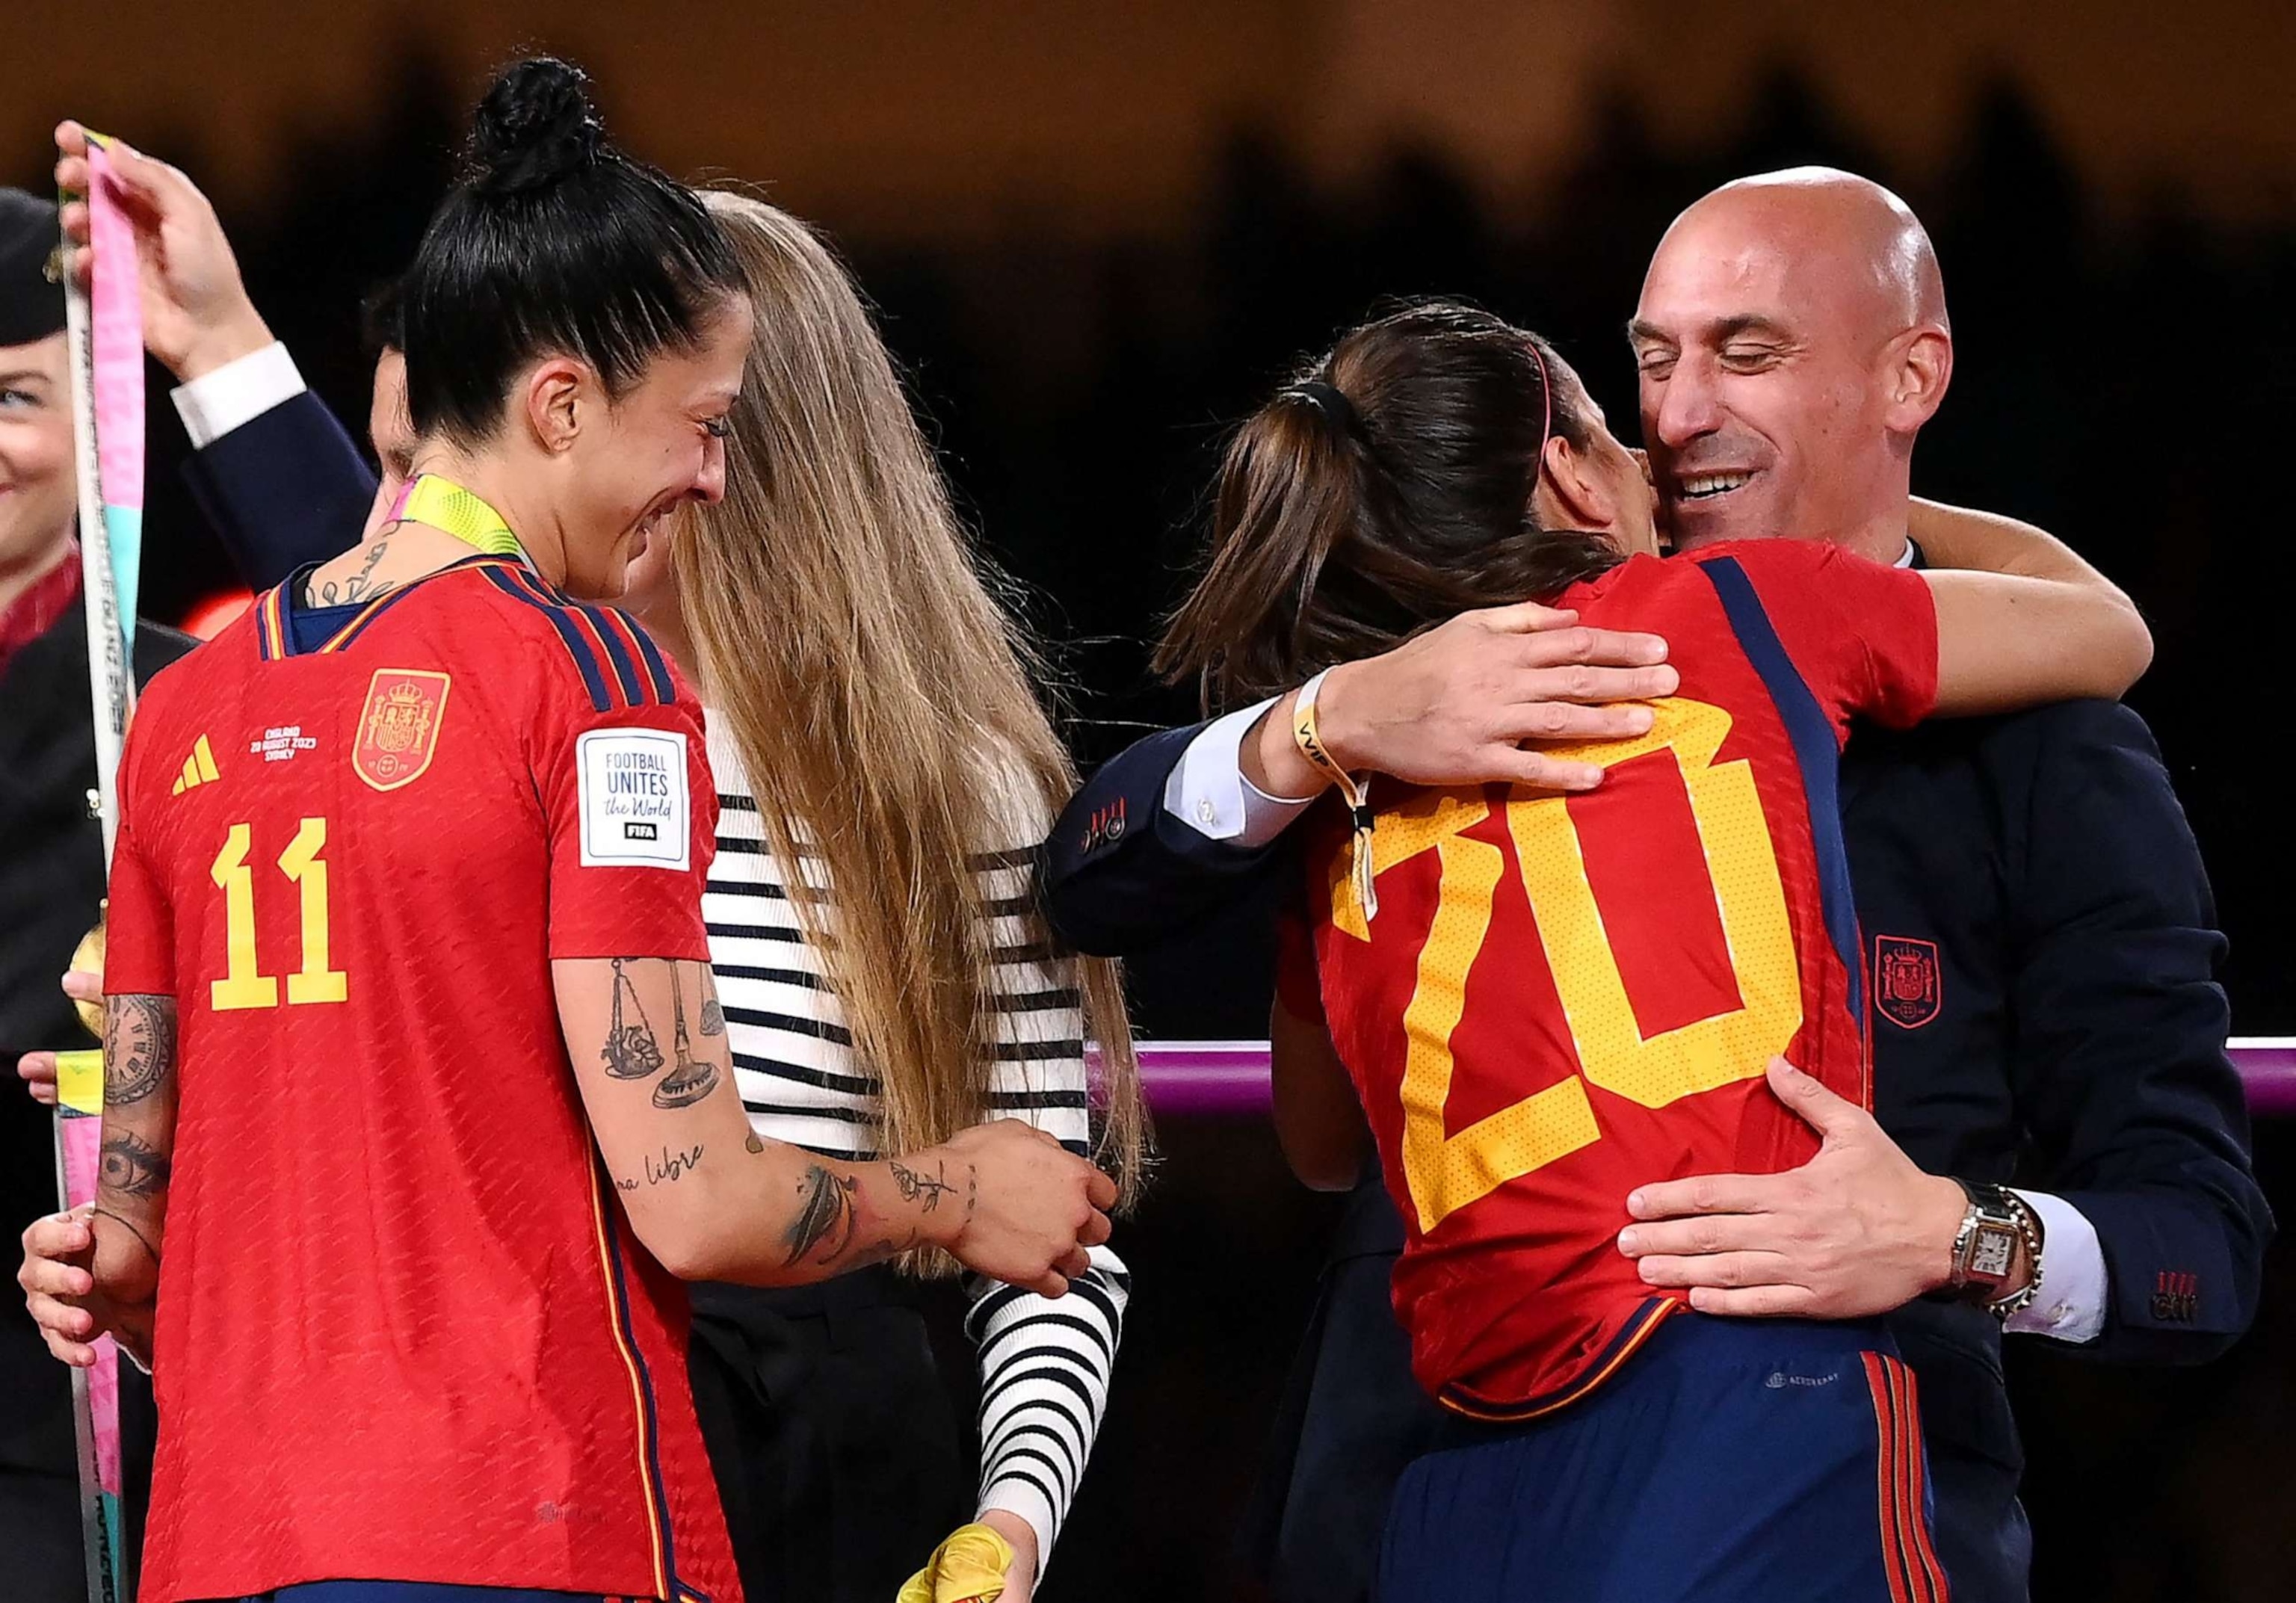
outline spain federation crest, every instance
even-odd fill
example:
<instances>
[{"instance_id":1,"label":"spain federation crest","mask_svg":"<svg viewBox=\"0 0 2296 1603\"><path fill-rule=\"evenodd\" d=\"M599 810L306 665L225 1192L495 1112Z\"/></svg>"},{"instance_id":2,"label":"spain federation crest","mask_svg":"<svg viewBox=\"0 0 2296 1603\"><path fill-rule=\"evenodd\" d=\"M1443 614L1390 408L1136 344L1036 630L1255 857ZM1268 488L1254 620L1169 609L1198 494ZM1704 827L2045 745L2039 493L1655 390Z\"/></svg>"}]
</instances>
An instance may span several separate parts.
<instances>
[{"instance_id":1,"label":"spain federation crest","mask_svg":"<svg viewBox=\"0 0 2296 1603\"><path fill-rule=\"evenodd\" d=\"M1875 1006L1882 1015L1906 1030L1920 1027L1935 1018L1941 1008L1941 977L1938 949L1932 941L1879 935L1875 941L1874 976Z\"/></svg>"},{"instance_id":2,"label":"spain federation crest","mask_svg":"<svg viewBox=\"0 0 2296 1603\"><path fill-rule=\"evenodd\" d=\"M382 667L373 675L350 757L358 778L380 792L396 789L420 777L430 767L437 745L451 681L447 673Z\"/></svg>"}]
</instances>

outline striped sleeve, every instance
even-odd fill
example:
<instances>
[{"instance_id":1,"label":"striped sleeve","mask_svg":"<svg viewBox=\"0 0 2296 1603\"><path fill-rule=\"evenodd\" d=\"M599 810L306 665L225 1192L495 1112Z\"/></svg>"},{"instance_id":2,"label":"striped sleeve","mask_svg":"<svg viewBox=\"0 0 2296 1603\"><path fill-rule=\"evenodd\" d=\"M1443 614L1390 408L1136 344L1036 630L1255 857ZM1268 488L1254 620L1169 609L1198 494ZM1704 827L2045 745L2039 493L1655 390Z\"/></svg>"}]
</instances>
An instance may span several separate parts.
<instances>
[{"instance_id":1,"label":"striped sleeve","mask_svg":"<svg viewBox=\"0 0 2296 1603\"><path fill-rule=\"evenodd\" d=\"M981 1511L1003 1509L1027 1520L1037 1534L1039 1578L1078 1487L1107 1405L1130 1285L1129 1272L1119 1256L1105 1246L1092 1250L1092 1268L1056 1300L978 1277L968 1277L967 1333L977 1347L980 1385ZM1072 1153L1090 1152L1091 1129L1081 1002L1073 961L1029 943L1025 916L1034 892L1032 847L991 853L979 859L996 962L997 1036L990 1099L991 1116L1021 1118L1055 1136ZM1040 839L1050 819L1024 781L1008 773L1000 807L1014 840Z\"/></svg>"},{"instance_id":2,"label":"striped sleeve","mask_svg":"<svg viewBox=\"0 0 2296 1603\"><path fill-rule=\"evenodd\" d=\"M964 1325L978 1351L981 1396L979 1422L982 1445L980 1511L1004 1509L1028 1521L1037 1535L1039 1580L1076 1493L1105 1412L1130 1285L1130 1275L1116 1254L1103 1246L1092 1250L1093 1267L1058 1300L974 1276L966 1280L972 1303Z\"/></svg>"}]
</instances>

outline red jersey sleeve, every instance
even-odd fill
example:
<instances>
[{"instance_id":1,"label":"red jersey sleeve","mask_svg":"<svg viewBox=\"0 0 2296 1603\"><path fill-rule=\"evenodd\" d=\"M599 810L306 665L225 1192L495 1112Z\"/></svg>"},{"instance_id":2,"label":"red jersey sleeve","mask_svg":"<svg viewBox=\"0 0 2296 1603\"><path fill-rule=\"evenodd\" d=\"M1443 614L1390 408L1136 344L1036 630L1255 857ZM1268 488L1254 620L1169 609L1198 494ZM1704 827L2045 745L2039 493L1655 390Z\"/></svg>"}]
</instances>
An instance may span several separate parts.
<instances>
[{"instance_id":1,"label":"red jersey sleeve","mask_svg":"<svg viewBox=\"0 0 2296 1603\"><path fill-rule=\"evenodd\" d=\"M542 798L550 845L549 953L553 959L648 957L707 961L709 951L700 898L714 854L718 807L700 707L681 680L675 702L594 711L586 699L570 705L537 753L537 789Z\"/></svg>"},{"instance_id":2,"label":"red jersey sleeve","mask_svg":"<svg viewBox=\"0 0 2296 1603\"><path fill-rule=\"evenodd\" d=\"M1918 723L1934 709L1938 686L1938 634L1934 601L1926 580L1913 568L1888 567L1824 542L1775 540L1745 544L1735 550L1779 634L1816 694L1843 715L1867 717L1890 728L1906 728Z\"/></svg>"},{"instance_id":3,"label":"red jersey sleeve","mask_svg":"<svg viewBox=\"0 0 2296 1603\"><path fill-rule=\"evenodd\" d=\"M111 995L145 994L174 996L176 988L173 914L163 880L135 831L129 809L123 806L123 816L116 841L110 877L105 925L104 990Z\"/></svg>"}]
</instances>

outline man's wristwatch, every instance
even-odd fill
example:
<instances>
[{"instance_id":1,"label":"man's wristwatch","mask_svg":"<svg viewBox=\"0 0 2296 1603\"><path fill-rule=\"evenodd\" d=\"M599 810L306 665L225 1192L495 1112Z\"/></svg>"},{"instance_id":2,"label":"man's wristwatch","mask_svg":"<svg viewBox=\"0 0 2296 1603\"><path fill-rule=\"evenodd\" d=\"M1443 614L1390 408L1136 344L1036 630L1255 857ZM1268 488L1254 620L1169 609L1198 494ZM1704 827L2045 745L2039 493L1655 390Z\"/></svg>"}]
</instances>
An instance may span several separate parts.
<instances>
[{"instance_id":1,"label":"man's wristwatch","mask_svg":"<svg viewBox=\"0 0 2296 1603\"><path fill-rule=\"evenodd\" d=\"M2042 1283L2042 1239L2038 1222L2021 1198L1999 1185L1957 1180L1969 1202L1952 1247L1949 1289L1963 1299L1979 1304L2004 1321L2032 1303ZM2019 1245L2025 1246L2030 1263L2030 1279L2023 1288L2005 1296L1997 1295L2013 1272Z\"/></svg>"}]
</instances>

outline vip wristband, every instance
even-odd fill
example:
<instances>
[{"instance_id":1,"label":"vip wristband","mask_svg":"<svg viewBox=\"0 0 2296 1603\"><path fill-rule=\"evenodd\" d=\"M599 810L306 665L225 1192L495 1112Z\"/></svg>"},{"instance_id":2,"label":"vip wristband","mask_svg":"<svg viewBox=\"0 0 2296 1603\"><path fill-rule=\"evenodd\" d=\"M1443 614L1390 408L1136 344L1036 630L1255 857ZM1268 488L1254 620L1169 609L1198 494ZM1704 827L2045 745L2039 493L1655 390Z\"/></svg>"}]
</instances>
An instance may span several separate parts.
<instances>
[{"instance_id":1,"label":"vip wristband","mask_svg":"<svg viewBox=\"0 0 2296 1603\"><path fill-rule=\"evenodd\" d=\"M1320 737L1317 722L1316 697L1329 669L1314 675L1298 691L1292 726L1295 748L1312 766L1331 780L1349 808L1352 824L1352 876L1356 895L1367 923L1377 915L1378 904L1374 879L1374 843L1376 820L1368 802L1368 775L1360 780L1345 770L1330 754Z\"/></svg>"}]
</instances>

